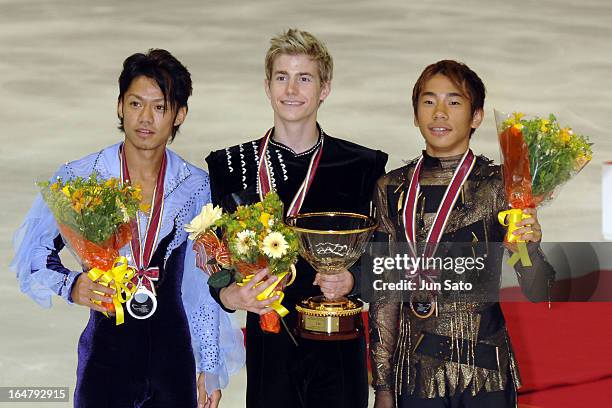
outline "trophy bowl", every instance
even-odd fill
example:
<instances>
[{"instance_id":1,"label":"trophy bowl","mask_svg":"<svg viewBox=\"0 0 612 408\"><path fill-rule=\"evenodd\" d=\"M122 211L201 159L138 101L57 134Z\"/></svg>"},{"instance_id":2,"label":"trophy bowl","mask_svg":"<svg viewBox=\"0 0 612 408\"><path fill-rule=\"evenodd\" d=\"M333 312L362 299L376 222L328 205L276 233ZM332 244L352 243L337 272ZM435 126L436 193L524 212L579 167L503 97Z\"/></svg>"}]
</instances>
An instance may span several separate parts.
<instances>
[{"instance_id":1,"label":"trophy bowl","mask_svg":"<svg viewBox=\"0 0 612 408\"><path fill-rule=\"evenodd\" d=\"M358 214L341 212L319 212L317 213L306 213L288 217L285 222L298 236L300 255L318 272L324 274L333 274L340 273L342 269L351 267L362 255L365 247L378 224L370 217ZM314 340L345 340L359 337L363 330L361 312L363 305L361 301L343 297L328 299L324 296L316 296L300 301L296 307L298 314L297 334L301 337Z\"/></svg>"}]
</instances>

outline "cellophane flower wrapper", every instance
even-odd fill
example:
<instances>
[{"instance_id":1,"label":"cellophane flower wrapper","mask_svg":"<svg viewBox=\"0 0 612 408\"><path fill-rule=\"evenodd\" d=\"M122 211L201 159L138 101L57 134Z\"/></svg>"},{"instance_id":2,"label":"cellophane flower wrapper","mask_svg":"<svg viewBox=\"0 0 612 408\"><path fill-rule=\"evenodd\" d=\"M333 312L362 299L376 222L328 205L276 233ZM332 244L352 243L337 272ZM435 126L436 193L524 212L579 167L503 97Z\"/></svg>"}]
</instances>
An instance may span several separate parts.
<instances>
[{"instance_id":1,"label":"cellophane flower wrapper","mask_svg":"<svg viewBox=\"0 0 612 408\"><path fill-rule=\"evenodd\" d=\"M210 274L209 285L216 287L222 287L228 284L232 276L239 285L247 284L256 272L267 267L271 275L282 276L268 297L281 293L285 286L291 283L294 272L294 266L298 256L298 242L295 233L283 223L283 203L275 192L269 192L262 201L251 205L239 206L233 213L221 213L220 208L209 204L203 208L201 213L185 227L194 241L194 248L198 265L201 269ZM278 310L284 309L277 300L279 309L275 309L260 317L260 325L263 331L275 333L280 331L280 316Z\"/></svg>"},{"instance_id":2,"label":"cellophane flower wrapper","mask_svg":"<svg viewBox=\"0 0 612 408\"><path fill-rule=\"evenodd\" d=\"M55 218L62 238L84 270L98 269L102 271L110 271L119 257L119 250L131 240L130 222L136 215L141 198L140 188L129 185L121 185L117 179L100 180L95 173L88 178L78 178L66 181L59 179L54 182L44 182L38 183L43 198ZM107 310L113 311L114 307L112 303L103 303Z\"/></svg>"},{"instance_id":3,"label":"cellophane flower wrapper","mask_svg":"<svg viewBox=\"0 0 612 408\"><path fill-rule=\"evenodd\" d=\"M495 110L495 116L500 147L505 191L509 206L516 209L534 208L550 201L557 196L561 187L587 165L592 158L591 144L587 137L576 133L569 127L561 127L555 115L551 114L545 118L536 116L528 117L521 113L509 114Z\"/></svg>"}]
</instances>

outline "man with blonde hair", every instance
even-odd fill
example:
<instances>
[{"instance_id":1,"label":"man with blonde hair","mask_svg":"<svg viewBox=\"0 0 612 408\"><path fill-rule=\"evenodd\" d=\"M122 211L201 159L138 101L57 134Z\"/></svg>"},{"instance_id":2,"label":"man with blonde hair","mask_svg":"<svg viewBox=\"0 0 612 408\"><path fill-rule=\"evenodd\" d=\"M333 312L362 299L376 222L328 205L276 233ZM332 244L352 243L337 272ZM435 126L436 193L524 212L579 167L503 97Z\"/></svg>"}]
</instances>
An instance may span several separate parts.
<instances>
[{"instance_id":1,"label":"man with blonde hair","mask_svg":"<svg viewBox=\"0 0 612 408\"><path fill-rule=\"evenodd\" d=\"M292 28L270 40L271 45L265 59L265 90L274 112L274 126L260 139L212 152L207 158L211 180L212 201L231 211L237 204L257 202L266 192L266 185L278 193L284 204L286 214L326 211L341 211L368 214L376 180L384 173L387 155L326 134L317 122L317 114L320 104L330 95L333 61L325 45L310 33ZM259 301L254 297L273 281L272 278L254 290L255 284L265 278L268 270L261 270L249 284L241 287L233 283L219 291L211 289L212 294L226 310L247 310L247 407L330 407L367 408L368 391L364 336L353 340L317 341L293 336L297 318L295 306L300 300L323 293L328 299L355 293L354 285L359 279L347 270L331 277L319 274L301 257L296 265L297 275L295 282L286 288L283 303L290 312L284 319L285 327L277 334L263 332L259 326L259 315L268 311L267 307L274 299ZM303 200L293 200L302 186L306 186Z\"/></svg>"}]
</instances>

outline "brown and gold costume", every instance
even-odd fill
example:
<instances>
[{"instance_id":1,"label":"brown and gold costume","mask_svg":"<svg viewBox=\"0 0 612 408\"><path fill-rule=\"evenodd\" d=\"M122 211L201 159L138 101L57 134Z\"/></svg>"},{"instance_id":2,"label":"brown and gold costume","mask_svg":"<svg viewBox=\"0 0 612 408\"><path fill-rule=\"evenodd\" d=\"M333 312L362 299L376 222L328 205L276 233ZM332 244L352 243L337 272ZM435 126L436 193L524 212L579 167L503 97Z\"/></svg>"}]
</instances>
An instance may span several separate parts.
<instances>
[{"instance_id":1,"label":"brown and gold costume","mask_svg":"<svg viewBox=\"0 0 612 408\"><path fill-rule=\"evenodd\" d=\"M500 167L483 156L478 156L473 169L451 213L440 242L479 242L486 251L486 269L475 278L474 290L468 293L456 293L437 297L438 313L426 319L417 318L397 294L380 293L370 306L370 332L374 390L393 391L397 399L402 394L414 395L421 398L449 397L461 392L470 392L473 396L482 391L492 392L520 386L520 379L499 303L491 298L491 291L498 295L503 249L502 244L488 245L502 242L505 230L497 221L498 212L507 209ZM390 254L396 252L394 243L406 242L402 217L402 206L408 184L417 163L416 159L405 166L390 172L378 181L375 199L379 224L378 239L388 240ZM439 204L462 155L440 159L429 156L423 151L424 159L420 180L421 192L417 200L416 215L416 230L417 242L425 241ZM546 300L555 273L536 244L529 244L529 251L533 266L528 268L521 266L515 268L523 291L533 301Z\"/></svg>"}]
</instances>

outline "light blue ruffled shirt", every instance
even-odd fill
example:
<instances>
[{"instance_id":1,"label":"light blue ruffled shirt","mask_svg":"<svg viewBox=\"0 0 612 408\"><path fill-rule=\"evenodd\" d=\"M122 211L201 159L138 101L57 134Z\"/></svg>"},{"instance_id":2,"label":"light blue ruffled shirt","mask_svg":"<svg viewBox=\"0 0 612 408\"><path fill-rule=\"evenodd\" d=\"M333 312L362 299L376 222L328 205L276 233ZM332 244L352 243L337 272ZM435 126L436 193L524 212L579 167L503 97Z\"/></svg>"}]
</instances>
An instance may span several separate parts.
<instances>
[{"instance_id":1,"label":"light blue ruffled shirt","mask_svg":"<svg viewBox=\"0 0 612 408\"><path fill-rule=\"evenodd\" d=\"M210 294L207 283L208 276L196 266L192 240L188 240L184 268L182 287L182 300L189 323L197 371L205 373L207 392L227 387L230 375L238 371L244 364L245 357L242 334L230 315L221 310ZM16 255L11 265L19 280L21 290L42 306L50 308L53 295L59 295L71 304L70 293L74 281L81 272L47 268L48 256L55 250L54 241L59 235L57 225L48 207L39 193L24 222L16 232L13 241ZM203 205L210 202L210 187L207 173L185 161L171 150L166 149L167 167L164 182L164 212L158 242L175 228L175 235L167 249L164 260L168 259L172 251L184 243L188 238L183 226L198 214ZM62 166L51 180L61 177L65 181L79 176L87 177L94 171L103 179L120 176L119 149L121 142L103 150ZM130 255L127 245L120 251L122 255Z\"/></svg>"}]
</instances>

